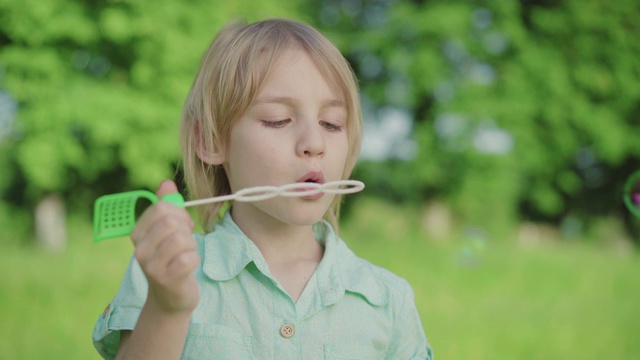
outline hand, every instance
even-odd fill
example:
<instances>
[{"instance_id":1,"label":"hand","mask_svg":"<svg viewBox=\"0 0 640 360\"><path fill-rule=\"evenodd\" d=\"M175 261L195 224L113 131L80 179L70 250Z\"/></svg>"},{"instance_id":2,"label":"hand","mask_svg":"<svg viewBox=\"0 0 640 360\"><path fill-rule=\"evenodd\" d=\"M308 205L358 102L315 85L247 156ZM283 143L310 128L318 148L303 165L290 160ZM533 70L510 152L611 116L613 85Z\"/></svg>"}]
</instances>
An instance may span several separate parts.
<instances>
[{"instance_id":1,"label":"hand","mask_svg":"<svg viewBox=\"0 0 640 360\"><path fill-rule=\"evenodd\" d=\"M131 236L136 248L135 255L147 278L149 285L149 290L146 306L151 306L155 310L170 314L182 312L192 312L198 304L199 298L198 287L193 272L200 262L200 258L196 250L196 243L192 236L194 224L189 214L186 210L167 202L159 201L144 212L137 224ZM164 181L159 187L156 194L160 198L167 194L177 192L177 186L171 181Z\"/></svg>"}]
</instances>

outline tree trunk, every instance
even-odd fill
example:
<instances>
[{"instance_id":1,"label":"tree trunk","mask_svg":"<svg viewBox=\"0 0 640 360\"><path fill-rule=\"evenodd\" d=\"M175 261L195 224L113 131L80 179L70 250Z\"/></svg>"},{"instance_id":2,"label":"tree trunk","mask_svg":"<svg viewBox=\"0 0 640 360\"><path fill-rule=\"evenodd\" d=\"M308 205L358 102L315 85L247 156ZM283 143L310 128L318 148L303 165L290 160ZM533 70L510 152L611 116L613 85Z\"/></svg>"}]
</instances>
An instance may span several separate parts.
<instances>
[{"instance_id":1,"label":"tree trunk","mask_svg":"<svg viewBox=\"0 0 640 360\"><path fill-rule=\"evenodd\" d=\"M66 224L66 220L64 202L57 194L48 194L38 204L35 210L35 228L37 245L48 251L57 252L61 252L65 250L67 242Z\"/></svg>"}]
</instances>

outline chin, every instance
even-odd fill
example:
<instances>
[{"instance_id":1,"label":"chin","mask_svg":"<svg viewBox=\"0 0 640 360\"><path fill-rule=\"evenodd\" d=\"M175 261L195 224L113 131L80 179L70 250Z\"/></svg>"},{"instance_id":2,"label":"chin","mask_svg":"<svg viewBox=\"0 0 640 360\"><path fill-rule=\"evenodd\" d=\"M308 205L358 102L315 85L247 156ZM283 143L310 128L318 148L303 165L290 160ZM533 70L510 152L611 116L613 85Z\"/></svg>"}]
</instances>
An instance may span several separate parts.
<instances>
[{"instance_id":1,"label":"chin","mask_svg":"<svg viewBox=\"0 0 640 360\"><path fill-rule=\"evenodd\" d=\"M280 220L288 224L298 226L310 226L322 220L325 212L296 212L298 213L281 214L285 216L278 216Z\"/></svg>"},{"instance_id":2,"label":"chin","mask_svg":"<svg viewBox=\"0 0 640 360\"><path fill-rule=\"evenodd\" d=\"M291 206L286 206L283 208L273 209L272 216L281 221L288 224L298 226L310 226L322 220L330 205L330 201L325 203L325 201L303 201Z\"/></svg>"}]
</instances>

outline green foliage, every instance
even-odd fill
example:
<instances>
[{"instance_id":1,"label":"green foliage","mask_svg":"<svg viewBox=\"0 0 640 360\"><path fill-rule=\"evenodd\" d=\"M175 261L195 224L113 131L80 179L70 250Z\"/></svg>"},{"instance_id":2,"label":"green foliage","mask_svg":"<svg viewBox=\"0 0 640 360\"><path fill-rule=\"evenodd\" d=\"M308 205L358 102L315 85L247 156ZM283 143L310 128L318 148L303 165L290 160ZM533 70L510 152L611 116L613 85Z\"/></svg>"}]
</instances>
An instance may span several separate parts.
<instances>
[{"instance_id":1,"label":"green foliage","mask_svg":"<svg viewBox=\"0 0 640 360\"><path fill-rule=\"evenodd\" d=\"M349 58L359 75L364 96L382 106L395 106L409 110L413 114L418 152L404 176L414 178L398 185L416 184L409 194L421 193L423 199L438 197L452 205L464 222L483 226L492 231L522 217L560 222L569 213L586 218L604 213L621 214L620 185L640 164L640 143L635 135L640 133L640 50L638 18L640 11L634 1L476 1L458 2L434 0L405 2L370 1L355 9L345 7L342 1L316 1L322 15L318 25L330 33ZM607 202L588 201L599 196L608 196Z\"/></svg>"},{"instance_id":2,"label":"green foliage","mask_svg":"<svg viewBox=\"0 0 640 360\"><path fill-rule=\"evenodd\" d=\"M270 16L300 17L299 2L201 1L179 2L164 0L150 2L135 0L96 2L65 0L42 1L26 0L0 1L0 87L18 102L18 113L13 135L0 139L4 143L2 156L8 165L4 173L14 177L14 182L23 179L28 184L23 195L10 194L27 203L35 201L46 191L73 193L78 190L90 188L97 192L115 182L129 188L154 188L164 178L171 177L179 157L177 133L182 104L196 72L201 56L217 31L230 20L241 17L251 21Z\"/></svg>"},{"instance_id":3,"label":"green foliage","mask_svg":"<svg viewBox=\"0 0 640 360\"><path fill-rule=\"evenodd\" d=\"M484 226L489 231L503 232L520 218L562 222L568 215L585 220L605 214L619 216L623 209L619 200L622 182L640 164L640 142L633 136L640 131L640 85L638 9L633 0L564 2L554 1L339 1L335 0L235 2L197 0L188 2L131 0L98 2L63 0L5 0L0 2L0 89L16 100L18 111L12 134L0 138L0 159L7 175L0 182L0 191L14 203L31 204L47 192L60 192L70 199L79 192L89 200L104 192L154 187L162 178L171 177L178 163L177 132L181 107L204 49L218 29L230 19L242 16L250 20L273 16L294 17L314 23L344 52L360 78L363 97L378 107L398 107L412 114L417 152L413 160L394 164L394 158L382 163L362 162L359 173L373 190L397 200L445 200L464 223Z\"/></svg>"}]
</instances>

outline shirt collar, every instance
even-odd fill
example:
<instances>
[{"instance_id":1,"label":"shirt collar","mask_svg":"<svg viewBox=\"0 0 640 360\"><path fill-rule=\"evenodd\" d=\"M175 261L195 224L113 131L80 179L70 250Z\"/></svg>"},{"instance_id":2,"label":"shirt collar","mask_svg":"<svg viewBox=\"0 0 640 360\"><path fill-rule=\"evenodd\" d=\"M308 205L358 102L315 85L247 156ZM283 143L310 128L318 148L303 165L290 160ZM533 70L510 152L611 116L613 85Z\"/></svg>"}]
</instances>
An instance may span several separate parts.
<instances>
[{"instance_id":1,"label":"shirt collar","mask_svg":"<svg viewBox=\"0 0 640 360\"><path fill-rule=\"evenodd\" d=\"M204 235L204 259L203 272L210 278L215 281L226 281L232 279L242 271L249 263L253 262L260 271L269 276L271 275L265 260L257 247L240 229L232 219L229 211L227 211L220 221L215 224L212 232Z\"/></svg>"},{"instance_id":2,"label":"shirt collar","mask_svg":"<svg viewBox=\"0 0 640 360\"><path fill-rule=\"evenodd\" d=\"M325 247L324 256L316 271L316 277L322 305L327 306L336 303L343 297L345 292L350 292L362 295L371 305L382 306L387 304L384 288L377 277L371 264L357 257L335 233L330 224L324 220L313 225L314 235L318 242ZM236 277L251 261L265 275L272 278L268 265L257 247L240 229L232 219L229 210L214 227L212 232L204 236L204 260L203 273L214 281L226 281Z\"/></svg>"},{"instance_id":3,"label":"shirt collar","mask_svg":"<svg viewBox=\"0 0 640 360\"><path fill-rule=\"evenodd\" d=\"M345 291L362 295L371 305L382 306L387 305L387 296L385 296L384 288L376 276L372 264L356 256L339 237L328 222L320 221L314 225L314 234L316 238L325 248L324 256L316 272L323 305L327 306L337 302L341 298Z\"/></svg>"}]
</instances>

